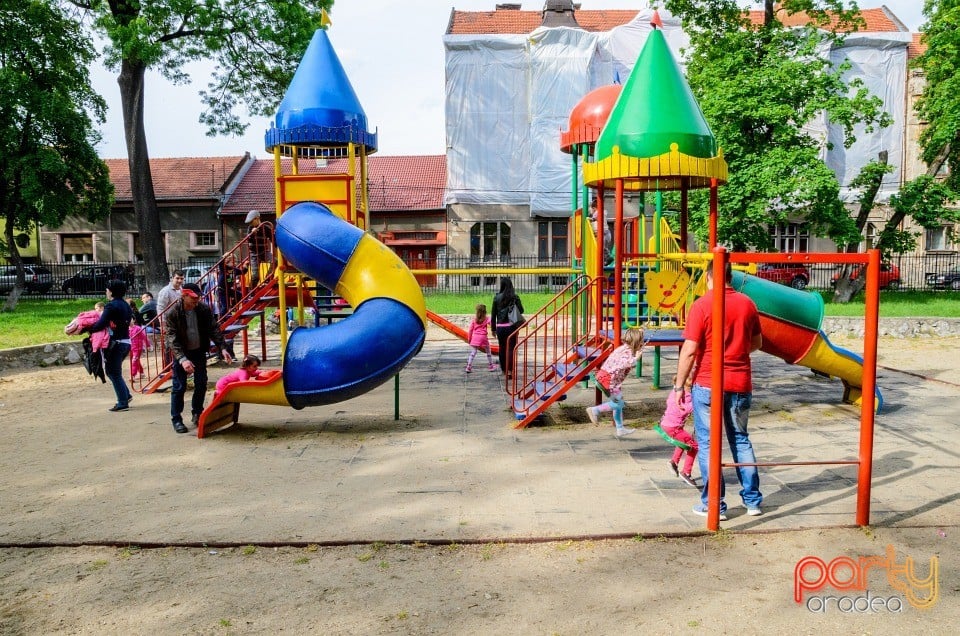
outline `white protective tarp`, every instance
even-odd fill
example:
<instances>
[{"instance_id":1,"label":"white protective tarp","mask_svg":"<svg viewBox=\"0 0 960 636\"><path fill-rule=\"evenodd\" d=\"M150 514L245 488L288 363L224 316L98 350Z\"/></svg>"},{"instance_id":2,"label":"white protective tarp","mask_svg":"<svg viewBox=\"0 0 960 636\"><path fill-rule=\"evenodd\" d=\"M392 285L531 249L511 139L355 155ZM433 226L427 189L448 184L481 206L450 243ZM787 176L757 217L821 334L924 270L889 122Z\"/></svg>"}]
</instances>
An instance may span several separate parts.
<instances>
[{"instance_id":1,"label":"white protective tarp","mask_svg":"<svg viewBox=\"0 0 960 636\"><path fill-rule=\"evenodd\" d=\"M831 127L828 138L833 146L826 154L826 163L836 174L842 189L841 195L844 200L854 200L857 195L847 187L867 162L877 159L880 152L885 150L888 154L888 164L896 169L884 177L877 199L884 202L898 190L901 177L905 134L907 63L907 46L912 40L911 33L863 33L848 36L843 45L833 50L830 57L832 63L838 65L847 59L852 68L843 76L847 82L859 77L872 95L879 97L883 103L883 107L893 120L891 126L868 133L862 125L855 127L856 140L850 148L844 149L842 131L837 127Z\"/></svg>"},{"instance_id":2,"label":"white protective tarp","mask_svg":"<svg viewBox=\"0 0 960 636\"><path fill-rule=\"evenodd\" d=\"M445 203L527 205L532 216L568 216L572 189L572 159L560 150L560 132L569 128L569 112L592 89L627 79L651 29L652 10L644 9L628 24L601 34L568 27L540 28L528 35L444 35L446 54L446 118L448 182ZM863 164L875 157L881 148L889 151L889 162L899 170L886 178L884 191L897 186L902 153L906 51L910 33L851 35L844 46L826 53L835 64L848 56L854 64L847 77L861 77L897 122L891 127L870 134L858 129L856 144L845 150L836 132L827 129L824 120L809 122L805 129L818 138L833 141L834 149L823 152L828 164L837 174L842 186L848 184ZM681 50L690 44L677 19L661 10L664 36L676 59L682 62Z\"/></svg>"}]
</instances>

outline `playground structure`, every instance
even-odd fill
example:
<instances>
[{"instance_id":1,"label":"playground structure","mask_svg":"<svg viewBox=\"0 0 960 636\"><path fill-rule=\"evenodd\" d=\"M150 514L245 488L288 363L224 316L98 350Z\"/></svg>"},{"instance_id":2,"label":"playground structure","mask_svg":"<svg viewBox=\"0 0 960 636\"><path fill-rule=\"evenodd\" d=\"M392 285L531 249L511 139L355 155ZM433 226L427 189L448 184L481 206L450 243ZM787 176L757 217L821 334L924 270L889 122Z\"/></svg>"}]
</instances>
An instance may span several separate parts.
<instances>
[{"instance_id":1,"label":"playground structure","mask_svg":"<svg viewBox=\"0 0 960 636\"><path fill-rule=\"evenodd\" d=\"M702 275L706 267L721 268L728 261L747 267L758 262L786 262L793 259L839 263L868 263L864 254L767 255L727 253L717 246L717 188L726 181L727 166L699 107L665 43L655 13L652 30L624 87L604 87L591 93L571 115L571 128L561 139L561 148L574 156L572 203L575 242L571 268L534 269L530 272L571 274L571 283L540 310L530 315L516 335L515 371L505 387L520 428L527 425L589 375L619 343L622 328L642 325L654 350L654 386L658 384L660 348L680 345L686 310L703 289ZM426 311L422 293L412 273L393 252L363 231L368 225L366 156L376 150L376 134L366 131L366 116L323 30L316 32L266 137L266 147L274 153L276 184L276 253L257 288L242 287L242 298L222 316L221 325L228 334L241 334L247 351L246 325L268 307L279 306L283 369L264 378L234 384L216 397L199 419L198 437L237 421L241 402L300 407L330 404L360 395L393 377L422 348L427 318L462 337L457 327ZM868 308L864 358L832 346L820 330L824 306L821 298L737 272L733 285L754 299L761 311L765 351L843 380L845 401L861 405L861 456L858 462L861 472L858 524L869 512L869 483L873 414L880 400L875 388L877 255L870 254L867 278ZM687 253L687 194L694 188L710 189L709 253ZM346 319L319 329L286 330L288 306L302 325L305 307L341 298L353 308ZM597 228L606 223L605 194L612 190L614 204L613 263L608 265L602 231L594 234L583 211L591 188L597 192ZM345 174L303 174L298 167L302 158L346 157L348 169ZM649 235L645 216L624 219L624 194L628 191L653 197L653 216ZM679 192L679 235L674 234L664 216L664 192ZM170 365L157 356L143 390L153 390L170 377ZM249 237L224 257L248 263ZM483 268L480 274L521 274L526 270ZM472 270L418 270L418 274L470 274ZM719 405L714 405L713 435L720 435ZM712 504L708 522L715 530L719 508ZM710 469L720 471L718 454ZM719 436L710 447L719 454Z\"/></svg>"},{"instance_id":2,"label":"playground structure","mask_svg":"<svg viewBox=\"0 0 960 636\"><path fill-rule=\"evenodd\" d=\"M273 153L275 166L276 246L271 262L261 268L260 284L250 289L247 276L241 278L240 300L223 309L219 324L227 335L242 334L243 350L247 351L246 327L255 316L265 321L267 308L278 307L283 371L267 373L261 378L232 384L216 396L198 419L198 438L237 421L242 402L301 408L344 401L371 390L391 378L418 353L424 341L426 309L421 290L411 272L391 250L364 231L368 227L367 156L377 150L377 134L367 130L367 118L324 29L317 30L278 109L273 125L265 134L265 147ZM212 304L223 291L212 279L230 262L249 266L250 236L223 257L199 283L206 291L204 300ZM321 301L336 307L344 318L322 328L287 330L288 307L301 325L306 307L318 307ZM171 376L171 364L158 353L147 364L147 379L140 389L148 393L163 384ZM347 172L340 174L307 174L300 170L301 159L346 158ZM163 338L162 323L152 325Z\"/></svg>"},{"instance_id":3,"label":"playground structure","mask_svg":"<svg viewBox=\"0 0 960 636\"><path fill-rule=\"evenodd\" d=\"M659 385L660 348L681 346L686 313L693 300L705 292L703 273L712 266L717 280L724 280L723 269L729 261L740 269L755 271L756 262L793 262L869 263L864 357L831 345L821 328L824 310L822 297L757 278L742 271L735 272L732 286L752 298L760 311L765 352L843 381L843 401L861 406L860 457L856 460L801 462L795 464L855 464L859 467L857 524L868 524L874 413L883 402L875 384L879 254L729 254L717 245L718 189L726 180L727 166L686 80L663 39L659 15L654 11L652 30L624 87L603 87L588 94L570 114L570 129L561 135L561 148L574 156L573 185L574 265L581 272L567 289L517 331L515 371L507 390L520 427L526 426L600 365L610 351L620 344L621 329L641 325L654 352L653 386ZM697 188L709 188L709 252L687 253L688 192ZM721 466L720 441L723 426L720 401L714 402L711 415L710 502L707 526L714 531L719 525L719 479ZM613 263L607 264L608 246L604 245L605 203L607 191L614 193ZM664 217L664 192L679 192L679 235L674 233ZM714 330L713 390L718 393L722 384L722 330ZM627 191L639 194L641 214L635 221L624 218L624 196ZM584 214L592 187L597 193L596 234ZM653 195L653 214L649 238L644 213L646 195ZM723 310L722 294L715 295L714 320L720 323Z\"/></svg>"}]
</instances>

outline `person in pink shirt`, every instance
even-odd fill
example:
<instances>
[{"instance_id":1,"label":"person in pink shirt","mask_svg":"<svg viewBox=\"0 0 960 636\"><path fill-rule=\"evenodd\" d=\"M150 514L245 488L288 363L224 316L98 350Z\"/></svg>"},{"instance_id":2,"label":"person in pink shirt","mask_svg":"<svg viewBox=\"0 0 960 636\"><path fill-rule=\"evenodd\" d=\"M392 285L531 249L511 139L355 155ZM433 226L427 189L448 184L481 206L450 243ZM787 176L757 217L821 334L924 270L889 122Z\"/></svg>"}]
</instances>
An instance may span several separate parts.
<instances>
[{"instance_id":1,"label":"person in pink shirt","mask_svg":"<svg viewBox=\"0 0 960 636\"><path fill-rule=\"evenodd\" d=\"M596 375L596 381L611 395L609 400L597 406L586 408L587 414L592 423L597 424L600 413L612 412L614 423L616 427L615 436L622 437L634 433L636 429L624 426L622 416L624 405L621 387L628 373L634 368L642 353L643 347L643 330L638 328L631 328L626 331L622 338L622 344L611 352Z\"/></svg>"},{"instance_id":2,"label":"person in pink shirt","mask_svg":"<svg viewBox=\"0 0 960 636\"><path fill-rule=\"evenodd\" d=\"M152 350L152 346L151 341L144 327L131 323L129 331L131 346L130 360L131 362L131 381L145 372L140 359L144 351Z\"/></svg>"},{"instance_id":3,"label":"person in pink shirt","mask_svg":"<svg viewBox=\"0 0 960 636\"><path fill-rule=\"evenodd\" d=\"M485 304L481 303L476 306L476 313L468 328L467 333L468 342L471 347L471 349L465 369L465 373L471 373L474 359L477 353L481 350L485 351L487 358L489 371L494 372L497 368L493 361L489 339L487 333L490 328L490 320L487 314L487 309Z\"/></svg>"},{"instance_id":4,"label":"person in pink shirt","mask_svg":"<svg viewBox=\"0 0 960 636\"><path fill-rule=\"evenodd\" d=\"M219 394L223 392L227 386L231 384L248 380L252 378L256 378L260 377L259 367L262 361L256 355L248 355L242 360L241 367L219 379L216 384L215 390L215 394Z\"/></svg>"},{"instance_id":5,"label":"person in pink shirt","mask_svg":"<svg viewBox=\"0 0 960 636\"><path fill-rule=\"evenodd\" d=\"M75 317L69 324L64 327L64 333L68 335L81 335L84 328L92 326L98 322L104 310L105 306L105 302L97 302L92 310L82 312ZM89 334L92 348L96 352L108 348L110 338L112 331L108 329Z\"/></svg>"},{"instance_id":6,"label":"person in pink shirt","mask_svg":"<svg viewBox=\"0 0 960 636\"><path fill-rule=\"evenodd\" d=\"M685 451L679 444L674 450L670 465L674 474L687 484L696 487L698 486L691 475L692 467L699 448L697 442L684 428L685 423L693 412L693 406L691 389L692 381L689 377L685 388L684 395L677 397L678 390L672 390L667 399L667 406L660 422L660 426L664 433L673 439L687 446L686 456L682 470L678 469L679 462ZM676 385L676 376L673 383Z\"/></svg>"}]
</instances>

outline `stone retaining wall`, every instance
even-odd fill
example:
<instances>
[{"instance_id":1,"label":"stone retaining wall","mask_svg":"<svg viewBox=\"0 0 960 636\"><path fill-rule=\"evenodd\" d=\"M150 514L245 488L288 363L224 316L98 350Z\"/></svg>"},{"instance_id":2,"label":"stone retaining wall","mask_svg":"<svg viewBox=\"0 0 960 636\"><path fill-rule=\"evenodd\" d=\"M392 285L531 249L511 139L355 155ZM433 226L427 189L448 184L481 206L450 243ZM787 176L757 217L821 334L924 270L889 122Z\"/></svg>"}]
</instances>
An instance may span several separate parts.
<instances>
[{"instance_id":1,"label":"stone retaining wall","mask_svg":"<svg viewBox=\"0 0 960 636\"><path fill-rule=\"evenodd\" d=\"M37 346L0 350L0 371L19 369L79 364L81 360L82 347L79 341L72 341ZM879 326L879 335L899 338L960 336L960 319L952 318L881 318ZM862 337L864 321L862 317L826 317L823 323L823 330L828 336L839 335L851 337ZM471 319L472 315L448 316L453 323L466 329Z\"/></svg>"}]
</instances>

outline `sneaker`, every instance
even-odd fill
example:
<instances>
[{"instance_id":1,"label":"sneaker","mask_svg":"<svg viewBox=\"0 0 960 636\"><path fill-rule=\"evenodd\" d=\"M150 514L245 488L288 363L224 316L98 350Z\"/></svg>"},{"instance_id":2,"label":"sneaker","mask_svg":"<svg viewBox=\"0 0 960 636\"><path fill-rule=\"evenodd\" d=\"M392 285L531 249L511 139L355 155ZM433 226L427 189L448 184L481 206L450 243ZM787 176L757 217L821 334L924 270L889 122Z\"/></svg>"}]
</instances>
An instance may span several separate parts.
<instances>
[{"instance_id":1,"label":"sneaker","mask_svg":"<svg viewBox=\"0 0 960 636\"><path fill-rule=\"evenodd\" d=\"M747 515L754 516L759 516L763 514L762 509L758 506L755 507L747 506Z\"/></svg>"},{"instance_id":2,"label":"sneaker","mask_svg":"<svg viewBox=\"0 0 960 636\"><path fill-rule=\"evenodd\" d=\"M671 461L670 459L669 464L674 475L679 477L679 473L678 464L672 460Z\"/></svg>"},{"instance_id":3,"label":"sneaker","mask_svg":"<svg viewBox=\"0 0 960 636\"><path fill-rule=\"evenodd\" d=\"M692 508L692 512L700 516L706 517L708 514L706 506L702 504L698 504ZM721 512L719 518L722 521L726 521L727 519L725 512Z\"/></svg>"},{"instance_id":4,"label":"sneaker","mask_svg":"<svg viewBox=\"0 0 960 636\"><path fill-rule=\"evenodd\" d=\"M598 424L598 415L596 411L595 407L589 407L585 409L589 419L594 425Z\"/></svg>"},{"instance_id":5,"label":"sneaker","mask_svg":"<svg viewBox=\"0 0 960 636\"><path fill-rule=\"evenodd\" d=\"M111 407L107 410L111 412L117 412L126 411L130 410L128 405L123 405L117 404L112 407Z\"/></svg>"},{"instance_id":6,"label":"sneaker","mask_svg":"<svg viewBox=\"0 0 960 636\"><path fill-rule=\"evenodd\" d=\"M498 368L495 364L490 364L488 368L489 371L491 372L495 372L499 369Z\"/></svg>"},{"instance_id":7,"label":"sneaker","mask_svg":"<svg viewBox=\"0 0 960 636\"><path fill-rule=\"evenodd\" d=\"M689 473L679 473L679 478L684 482L692 487L699 488L696 482Z\"/></svg>"},{"instance_id":8,"label":"sneaker","mask_svg":"<svg viewBox=\"0 0 960 636\"><path fill-rule=\"evenodd\" d=\"M629 427L623 427L618 429L617 429L615 433L616 437L622 437L630 435L636 432L636 429Z\"/></svg>"},{"instance_id":9,"label":"sneaker","mask_svg":"<svg viewBox=\"0 0 960 636\"><path fill-rule=\"evenodd\" d=\"M176 433L181 434L188 433L188 430L182 421L178 420L173 422L173 427Z\"/></svg>"},{"instance_id":10,"label":"sneaker","mask_svg":"<svg viewBox=\"0 0 960 636\"><path fill-rule=\"evenodd\" d=\"M472 368L471 366L467 366L465 369L465 373L470 373L472 372Z\"/></svg>"}]
</instances>

